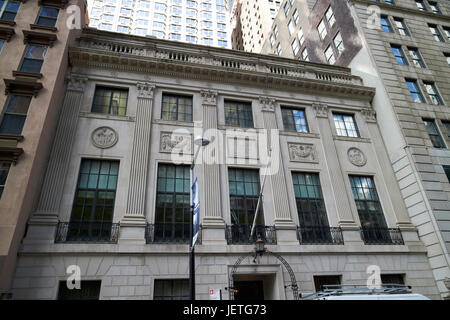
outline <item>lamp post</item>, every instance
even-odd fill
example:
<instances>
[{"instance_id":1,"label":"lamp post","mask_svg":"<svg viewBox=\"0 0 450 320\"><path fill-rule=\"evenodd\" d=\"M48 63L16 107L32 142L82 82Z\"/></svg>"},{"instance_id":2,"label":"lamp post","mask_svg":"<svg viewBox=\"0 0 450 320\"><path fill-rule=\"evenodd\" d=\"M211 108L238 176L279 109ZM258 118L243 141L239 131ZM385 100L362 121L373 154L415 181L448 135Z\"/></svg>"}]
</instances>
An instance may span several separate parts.
<instances>
[{"instance_id":1,"label":"lamp post","mask_svg":"<svg viewBox=\"0 0 450 320\"><path fill-rule=\"evenodd\" d=\"M194 201L193 197L194 177L194 172L195 162L199 152L200 148L206 146L211 142L209 138L204 136L199 136L194 139L194 144L198 146L198 147L190 167L190 181L191 189L190 187L191 201L190 226L190 235L189 258L189 277L190 299L195 301L195 258L193 238L194 234L193 224L194 220Z\"/></svg>"}]
</instances>

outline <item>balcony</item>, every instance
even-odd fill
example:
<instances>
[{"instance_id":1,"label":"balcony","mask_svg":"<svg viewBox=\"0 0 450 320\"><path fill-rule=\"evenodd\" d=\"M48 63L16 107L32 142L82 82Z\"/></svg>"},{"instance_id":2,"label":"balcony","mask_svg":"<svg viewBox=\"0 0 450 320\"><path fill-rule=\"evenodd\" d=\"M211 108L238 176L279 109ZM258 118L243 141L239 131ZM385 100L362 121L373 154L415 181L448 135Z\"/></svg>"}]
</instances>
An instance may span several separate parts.
<instances>
[{"instance_id":1,"label":"balcony","mask_svg":"<svg viewBox=\"0 0 450 320\"><path fill-rule=\"evenodd\" d=\"M156 223L147 225L145 235L147 245L153 243L155 244L160 243L190 244L190 223ZM198 234L197 243L201 243L201 231L202 229L200 225L199 236Z\"/></svg>"},{"instance_id":2,"label":"balcony","mask_svg":"<svg viewBox=\"0 0 450 320\"><path fill-rule=\"evenodd\" d=\"M117 243L119 233L120 225L116 223L99 221L97 222L59 222L57 226L57 230L55 239L55 243L82 243L86 242L97 243Z\"/></svg>"},{"instance_id":3,"label":"balcony","mask_svg":"<svg viewBox=\"0 0 450 320\"><path fill-rule=\"evenodd\" d=\"M344 244L343 236L342 231L340 227L329 227L316 226L312 227L297 227L297 237L300 244L319 245L325 245L329 244L336 245L340 245Z\"/></svg>"},{"instance_id":4,"label":"balcony","mask_svg":"<svg viewBox=\"0 0 450 320\"><path fill-rule=\"evenodd\" d=\"M396 228L373 228L361 227L361 237L366 245L404 245L404 243L400 229Z\"/></svg>"},{"instance_id":5,"label":"balcony","mask_svg":"<svg viewBox=\"0 0 450 320\"><path fill-rule=\"evenodd\" d=\"M256 225L254 235L250 241L250 236L252 225L232 225L226 227L226 236L227 244L251 244L255 243L259 235L266 244L277 244L276 231L275 227L271 226L260 225Z\"/></svg>"}]
</instances>

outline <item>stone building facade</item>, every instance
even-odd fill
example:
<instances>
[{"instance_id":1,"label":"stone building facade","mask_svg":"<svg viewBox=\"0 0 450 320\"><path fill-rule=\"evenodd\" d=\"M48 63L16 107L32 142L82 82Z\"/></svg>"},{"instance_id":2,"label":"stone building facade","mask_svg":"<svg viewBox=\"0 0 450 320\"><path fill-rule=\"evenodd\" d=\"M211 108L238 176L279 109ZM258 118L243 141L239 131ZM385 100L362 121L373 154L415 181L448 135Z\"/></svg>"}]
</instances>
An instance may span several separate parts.
<instances>
[{"instance_id":1,"label":"stone building facade","mask_svg":"<svg viewBox=\"0 0 450 320\"><path fill-rule=\"evenodd\" d=\"M377 119L410 217L427 249L431 266L442 296L447 299L449 295L450 261L449 250L450 246L449 169L449 113L447 109L450 97L448 71L450 67L450 7L448 2L401 0L395 1L318 1L309 11L305 11L299 21L308 20L311 24L295 57L302 60L305 47L311 61L333 64L350 67L353 74L360 76L366 85L374 87L378 90L371 104L378 115ZM283 49L281 56L292 57L292 40L281 31L279 40ZM284 17L279 14L273 24L286 25ZM274 51L266 41L263 52L268 53ZM299 39L299 26L291 37ZM306 7L306 1L296 1L297 5ZM343 37L336 41L339 32Z\"/></svg>"},{"instance_id":2,"label":"stone building facade","mask_svg":"<svg viewBox=\"0 0 450 320\"><path fill-rule=\"evenodd\" d=\"M26 229L26 225L43 177L60 109L60 104L64 96L64 79L68 65L67 56L68 47L80 31L84 24L84 1L44 0L40 1L0 1L0 92L0 172L0 298L8 298L18 250Z\"/></svg>"},{"instance_id":3,"label":"stone building facade","mask_svg":"<svg viewBox=\"0 0 450 320\"><path fill-rule=\"evenodd\" d=\"M188 258L187 232L189 216L189 166L196 147L192 143L193 136L205 134L218 144L205 147L198 157L205 162L196 164L194 172L199 181L201 205L201 233L196 248L196 291L198 299L209 299L209 290L221 290L224 299L243 298L244 293L252 291L253 297L269 299L295 299L298 293L315 292L323 283L366 284L370 270L380 270L383 282L402 282L432 299L440 298L427 256L427 252L409 218L371 103L375 90L363 85L361 78L350 74L350 69L217 48L211 48L86 29L69 52L70 68L58 127L41 191L20 250L12 287L13 299L48 299L83 297L106 299L152 299L187 298ZM253 254L255 236L250 242L248 223L253 219L259 188L265 182L257 234L265 243L266 251L261 257ZM261 153L252 154L253 142L263 138L253 132L270 133L271 161L267 172L264 154L269 151L268 144L258 144ZM78 269L81 277L81 291L66 289L66 280Z\"/></svg>"}]
</instances>

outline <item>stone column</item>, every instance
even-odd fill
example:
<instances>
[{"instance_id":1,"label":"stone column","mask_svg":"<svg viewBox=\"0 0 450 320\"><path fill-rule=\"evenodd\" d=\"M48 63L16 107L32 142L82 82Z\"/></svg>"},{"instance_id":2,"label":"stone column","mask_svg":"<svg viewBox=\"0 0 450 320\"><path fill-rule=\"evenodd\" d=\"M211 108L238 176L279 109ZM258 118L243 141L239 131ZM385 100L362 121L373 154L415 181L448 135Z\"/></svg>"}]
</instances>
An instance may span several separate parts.
<instances>
[{"instance_id":1,"label":"stone column","mask_svg":"<svg viewBox=\"0 0 450 320\"><path fill-rule=\"evenodd\" d=\"M204 197L200 199L203 208L203 216L201 220L202 226L202 242L212 244L225 244L225 223L222 214L221 193L222 195L221 187L220 166L221 140L218 134L217 107L217 91L201 91L203 118L203 134L208 136L211 140L211 144L201 149L200 154L202 158L203 178L203 193Z\"/></svg>"},{"instance_id":2,"label":"stone column","mask_svg":"<svg viewBox=\"0 0 450 320\"><path fill-rule=\"evenodd\" d=\"M268 184L270 184L274 208L274 222L277 232L277 238L278 242L291 242L298 244L296 237L296 226L292 218L289 206L287 186L286 182L284 160L282 156L279 136L277 134L277 141L268 141L268 148L272 148L271 155L271 169L267 171L269 174L266 179L266 188ZM260 96L259 99L264 122L264 128L267 132L268 138L273 139L270 130L277 130L277 124L275 114L275 99L268 97ZM265 169L262 169L262 175Z\"/></svg>"},{"instance_id":3,"label":"stone column","mask_svg":"<svg viewBox=\"0 0 450 320\"><path fill-rule=\"evenodd\" d=\"M68 82L65 96L49 160L36 210L32 215L28 223L27 237L24 239L24 243L31 242L53 242L55 237L56 226L58 222L60 203L62 198L66 175L70 161L71 152L75 137L85 84L88 78L73 74L68 77Z\"/></svg>"},{"instance_id":4,"label":"stone column","mask_svg":"<svg viewBox=\"0 0 450 320\"><path fill-rule=\"evenodd\" d=\"M147 183L149 156L153 100L155 85L151 83L146 83L140 82L136 84L138 93L136 116L133 145L132 150L127 203L126 212L120 223L121 227L119 239L119 242L137 243L141 244L145 243L145 228L146 224L145 211L145 206L147 191Z\"/></svg>"},{"instance_id":5,"label":"stone column","mask_svg":"<svg viewBox=\"0 0 450 320\"><path fill-rule=\"evenodd\" d=\"M361 244L361 240L359 228L353 217L351 210L351 206L347 192L345 182L346 177L344 177L335 144L333 139L333 135L329 119L328 107L324 104L314 103L313 106L317 119L327 166L336 207L337 211L338 224L342 229L345 243Z\"/></svg>"}]
</instances>

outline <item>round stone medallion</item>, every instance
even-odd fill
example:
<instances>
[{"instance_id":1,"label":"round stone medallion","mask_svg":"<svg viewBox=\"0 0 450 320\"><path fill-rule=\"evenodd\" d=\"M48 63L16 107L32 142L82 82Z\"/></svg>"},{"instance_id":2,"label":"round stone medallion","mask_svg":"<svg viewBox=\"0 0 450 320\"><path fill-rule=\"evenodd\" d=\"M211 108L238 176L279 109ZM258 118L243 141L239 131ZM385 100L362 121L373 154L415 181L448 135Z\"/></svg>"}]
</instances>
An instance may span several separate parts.
<instances>
[{"instance_id":1,"label":"round stone medallion","mask_svg":"<svg viewBox=\"0 0 450 320\"><path fill-rule=\"evenodd\" d=\"M99 127L92 132L91 138L93 145L99 148L105 149L113 146L117 143L118 139L118 135L115 130L109 127Z\"/></svg>"},{"instance_id":2,"label":"round stone medallion","mask_svg":"<svg viewBox=\"0 0 450 320\"><path fill-rule=\"evenodd\" d=\"M367 163L367 159L363 152L360 149L353 147L349 149L347 153L348 154L348 158L351 163L356 166L362 167L363 166Z\"/></svg>"}]
</instances>

